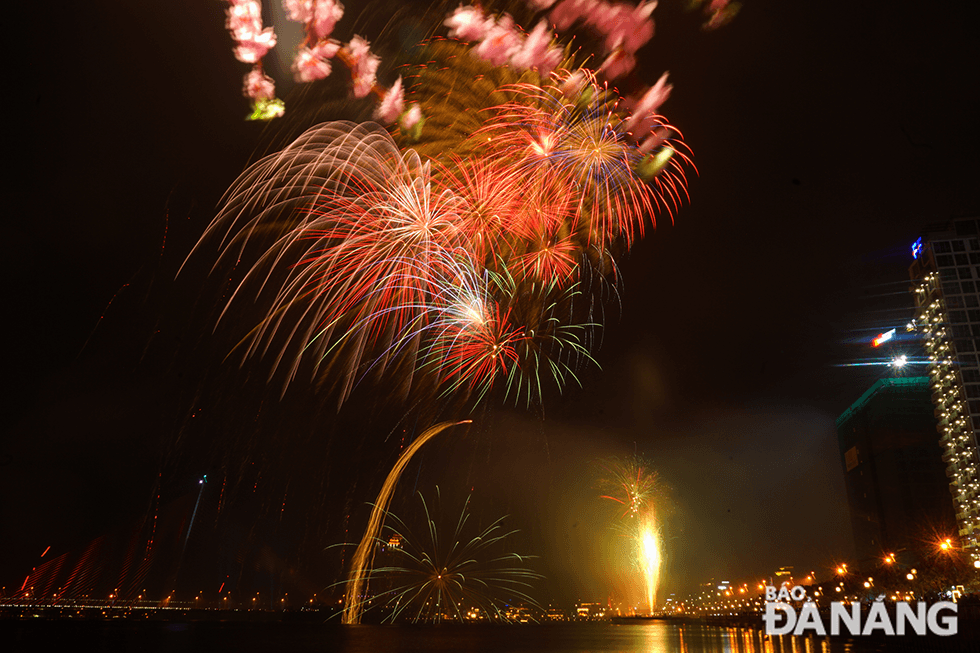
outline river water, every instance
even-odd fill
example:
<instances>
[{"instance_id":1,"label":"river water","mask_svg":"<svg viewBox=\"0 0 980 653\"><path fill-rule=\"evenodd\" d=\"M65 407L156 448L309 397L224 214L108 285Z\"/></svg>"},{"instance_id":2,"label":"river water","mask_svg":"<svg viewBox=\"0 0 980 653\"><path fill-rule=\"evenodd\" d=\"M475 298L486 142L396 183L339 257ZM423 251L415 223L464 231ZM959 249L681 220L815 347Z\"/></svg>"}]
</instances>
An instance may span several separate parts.
<instances>
[{"instance_id":1,"label":"river water","mask_svg":"<svg viewBox=\"0 0 980 653\"><path fill-rule=\"evenodd\" d=\"M576 623L509 626L490 625L406 626L346 626L327 624L189 622L91 622L53 621L44 623L8 621L0 624L3 643L0 649L14 653L44 650L57 643L62 650L188 652L363 653L499 653L868 653L875 651L940 652L980 651L980 647L958 638L919 637L833 638L784 636L768 638L758 629L658 623L619 624L605 623Z\"/></svg>"}]
</instances>

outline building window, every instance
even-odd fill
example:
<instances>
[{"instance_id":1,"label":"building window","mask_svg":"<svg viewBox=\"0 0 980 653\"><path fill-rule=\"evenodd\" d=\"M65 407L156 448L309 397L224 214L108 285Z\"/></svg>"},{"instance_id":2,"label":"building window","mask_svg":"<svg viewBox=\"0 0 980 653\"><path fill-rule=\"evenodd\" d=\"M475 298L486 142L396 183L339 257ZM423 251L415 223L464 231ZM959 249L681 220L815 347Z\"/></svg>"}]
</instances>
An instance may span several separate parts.
<instances>
[{"instance_id":1,"label":"building window","mask_svg":"<svg viewBox=\"0 0 980 653\"><path fill-rule=\"evenodd\" d=\"M954 258L956 262L956 265L964 266L969 265L969 257L965 254L955 254Z\"/></svg>"},{"instance_id":2,"label":"building window","mask_svg":"<svg viewBox=\"0 0 980 653\"><path fill-rule=\"evenodd\" d=\"M976 293L976 288L974 282L970 281L964 281L962 284L962 292L965 294L971 294Z\"/></svg>"},{"instance_id":3,"label":"building window","mask_svg":"<svg viewBox=\"0 0 980 653\"><path fill-rule=\"evenodd\" d=\"M950 311L950 323L963 323L967 322L966 311Z\"/></svg>"},{"instance_id":4,"label":"building window","mask_svg":"<svg viewBox=\"0 0 980 653\"><path fill-rule=\"evenodd\" d=\"M937 255L936 259L938 267L948 267L954 265L954 259L952 255Z\"/></svg>"},{"instance_id":5,"label":"building window","mask_svg":"<svg viewBox=\"0 0 980 653\"><path fill-rule=\"evenodd\" d=\"M965 251L965 241L961 240L952 241L952 248L954 252L960 252Z\"/></svg>"},{"instance_id":6,"label":"building window","mask_svg":"<svg viewBox=\"0 0 980 653\"><path fill-rule=\"evenodd\" d=\"M957 268L958 272L959 279L973 279L972 268L968 267L961 267Z\"/></svg>"},{"instance_id":7,"label":"building window","mask_svg":"<svg viewBox=\"0 0 980 653\"><path fill-rule=\"evenodd\" d=\"M965 236L977 234L977 220L960 220L955 222L955 229L957 236Z\"/></svg>"}]
</instances>

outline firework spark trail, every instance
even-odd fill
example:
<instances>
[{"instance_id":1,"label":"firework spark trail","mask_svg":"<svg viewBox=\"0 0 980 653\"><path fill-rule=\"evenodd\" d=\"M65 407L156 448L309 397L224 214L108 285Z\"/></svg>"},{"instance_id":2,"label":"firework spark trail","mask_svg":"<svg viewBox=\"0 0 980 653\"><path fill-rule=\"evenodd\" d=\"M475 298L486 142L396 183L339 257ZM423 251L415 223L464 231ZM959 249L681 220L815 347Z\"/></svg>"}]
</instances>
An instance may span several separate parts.
<instances>
[{"instance_id":1,"label":"firework spark trail","mask_svg":"<svg viewBox=\"0 0 980 653\"><path fill-rule=\"evenodd\" d=\"M636 539L639 566L642 572L646 589L646 596L649 613L653 612L656 601L657 588L659 584L662 559L662 543L658 526L652 509L639 521L639 529Z\"/></svg>"},{"instance_id":2,"label":"firework spark trail","mask_svg":"<svg viewBox=\"0 0 980 653\"><path fill-rule=\"evenodd\" d=\"M630 543L631 557L642 578L644 589L643 594L648 610L652 613L656 604L657 587L659 586L663 560L662 526L657 517L658 507L654 500L661 498L662 490L657 473L650 470L649 464L640 456L631 456L624 459L614 458L599 461L598 465L601 474L597 486L601 493L600 498L618 503L614 527L623 534Z\"/></svg>"},{"instance_id":3,"label":"firework spark trail","mask_svg":"<svg viewBox=\"0 0 980 653\"><path fill-rule=\"evenodd\" d=\"M364 603L359 598L366 579L366 571L373 563L373 550L382 526L396 485L402 473L414 454L428 441L449 427L470 423L470 419L455 423L445 422L436 425L423 432L401 455L387 477L375 502L366 531L359 544L352 559L352 566L345 595L342 623L347 624L359 624Z\"/></svg>"},{"instance_id":4,"label":"firework spark trail","mask_svg":"<svg viewBox=\"0 0 980 653\"><path fill-rule=\"evenodd\" d=\"M476 607L487 615L506 622L511 619L502 608L515 601L537 604L526 592L532 586L531 582L544 577L526 567L532 557L512 552L495 554L494 549L519 531L504 528L504 516L478 532L469 527L470 515L468 497L450 533L442 530L447 524L438 513L431 510L423 495L419 493L424 515L424 529L414 530L398 517L389 513L390 523L384 525L385 535L374 542L377 546L386 548L393 564L365 571L367 579L390 582L389 588L379 591L375 608L392 610L382 621L397 622L403 615L413 622L440 622L446 614L462 622L469 613L468 608ZM437 500L442 497L436 487Z\"/></svg>"}]
</instances>

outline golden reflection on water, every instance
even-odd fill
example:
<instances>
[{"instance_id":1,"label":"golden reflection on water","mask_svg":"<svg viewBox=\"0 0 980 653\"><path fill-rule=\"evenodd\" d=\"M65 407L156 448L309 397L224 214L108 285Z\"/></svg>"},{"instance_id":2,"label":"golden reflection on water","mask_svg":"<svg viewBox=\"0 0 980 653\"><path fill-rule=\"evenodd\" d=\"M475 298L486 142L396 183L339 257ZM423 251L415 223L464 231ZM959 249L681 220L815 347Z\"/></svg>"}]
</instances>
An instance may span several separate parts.
<instances>
[{"instance_id":1,"label":"golden reflection on water","mask_svg":"<svg viewBox=\"0 0 980 653\"><path fill-rule=\"evenodd\" d=\"M634 630L629 653L821 653L848 652L852 648L844 641L833 646L827 639L816 637L795 637L790 635L767 637L762 630L749 628L728 628L699 625L682 625L659 623L622 626Z\"/></svg>"}]
</instances>

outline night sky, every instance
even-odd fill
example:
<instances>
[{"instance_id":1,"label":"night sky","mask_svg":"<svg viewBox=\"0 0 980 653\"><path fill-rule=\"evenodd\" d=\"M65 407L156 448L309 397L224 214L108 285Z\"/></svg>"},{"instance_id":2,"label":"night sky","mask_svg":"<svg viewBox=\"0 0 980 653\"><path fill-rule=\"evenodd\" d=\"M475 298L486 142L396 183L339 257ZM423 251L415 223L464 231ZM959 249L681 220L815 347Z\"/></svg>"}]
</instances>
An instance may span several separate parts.
<instances>
[{"instance_id":1,"label":"night sky","mask_svg":"<svg viewBox=\"0 0 980 653\"><path fill-rule=\"evenodd\" d=\"M568 600L603 597L607 587L590 473L594 459L640 453L652 462L672 496L666 587L681 591L702 580L767 575L782 564L824 573L834 561L854 554L833 421L887 369L844 366L870 355L869 338L909 319L908 249L924 225L978 211L978 46L963 3L801 3L749 0L732 24L708 34L672 0L661 1L655 40L640 53L640 76L649 84L667 69L676 88L661 111L684 132L700 173L690 178L690 203L636 246L622 265L621 302L610 306L597 368L539 412L497 406L476 414L474 427L426 453L403 481L404 490L440 487L474 495L474 511L509 515L523 550L540 554L552 597ZM15 102L27 118L9 126L19 156L7 221L7 378L0 445L0 522L5 533L0 585L19 584L47 545L64 552L146 512L154 492L183 497L203 472L244 479L261 466L269 488L260 509L300 512L294 544L269 544L301 567L314 555L310 533L323 533L322 546L342 541L343 515L362 520L405 432L420 428L365 386L339 415L331 399L295 384L280 402L278 387L265 386L260 368L224 360L234 335L213 330L218 286L202 259L175 273L212 217L222 192L275 135L275 129L242 121L248 110L239 81L248 68L233 59L220 2L170 1L78 5L38 23L35 32L65 37L32 55L33 66L15 72ZM349 2L336 36L375 35L372 20L358 18L363 3ZM290 104L288 74L273 70L280 94ZM280 55L292 46L278 23Z\"/></svg>"}]
</instances>

